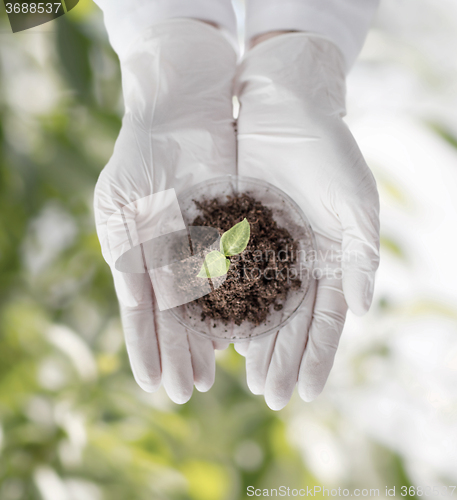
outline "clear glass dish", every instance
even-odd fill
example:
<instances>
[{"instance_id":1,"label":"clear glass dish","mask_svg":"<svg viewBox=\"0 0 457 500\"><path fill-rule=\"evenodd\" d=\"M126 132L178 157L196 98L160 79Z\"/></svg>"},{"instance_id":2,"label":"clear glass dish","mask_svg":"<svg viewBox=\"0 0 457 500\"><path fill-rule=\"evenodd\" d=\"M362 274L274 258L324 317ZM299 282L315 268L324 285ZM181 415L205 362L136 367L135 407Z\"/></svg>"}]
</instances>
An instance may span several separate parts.
<instances>
[{"instance_id":1,"label":"clear glass dish","mask_svg":"<svg viewBox=\"0 0 457 500\"><path fill-rule=\"evenodd\" d=\"M315 239L312 229L305 215L298 205L286 194L281 190L267 182L254 178L228 175L211 179L195 185L182 192L178 199L186 227L189 228L200 212L194 201L216 198L225 201L226 197L246 193L272 210L273 216L278 225L288 230L297 243L297 258L294 266L302 285L297 290L289 290L282 309L278 311L271 306L269 315L264 322L257 326L245 320L239 326L232 322L228 324L222 320L206 319L202 321L201 316L201 307L194 301L169 309L174 318L190 331L213 340L223 340L233 342L247 341L264 336L277 331L292 319L302 304L310 288L316 253Z\"/></svg>"}]
</instances>

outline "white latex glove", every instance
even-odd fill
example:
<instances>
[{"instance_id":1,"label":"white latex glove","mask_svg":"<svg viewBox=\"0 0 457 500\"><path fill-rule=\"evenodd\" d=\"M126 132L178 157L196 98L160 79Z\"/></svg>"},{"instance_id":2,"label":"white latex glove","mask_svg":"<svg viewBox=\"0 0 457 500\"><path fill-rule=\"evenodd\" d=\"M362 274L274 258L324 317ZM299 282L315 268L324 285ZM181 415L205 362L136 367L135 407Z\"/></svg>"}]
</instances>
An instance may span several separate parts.
<instances>
[{"instance_id":1,"label":"white latex glove","mask_svg":"<svg viewBox=\"0 0 457 500\"><path fill-rule=\"evenodd\" d=\"M194 383L198 391L206 391L213 385L215 372L214 347L211 341L190 334L166 311L159 311L149 275L120 273L114 266L115 262L107 221L123 207L173 187L178 195L183 188L211 177L236 173L236 140L233 121L232 102L232 86L236 63L236 54L228 41L216 28L195 20L176 19L154 25L143 33L121 60L124 99L126 111L113 156L101 174L96 187L94 204L97 229L104 257L111 268L119 302L127 349L133 373L137 382L145 391L152 392L158 389L162 381L169 396L175 403L184 403L191 397Z\"/></svg>"},{"instance_id":2,"label":"white latex glove","mask_svg":"<svg viewBox=\"0 0 457 500\"><path fill-rule=\"evenodd\" d=\"M312 401L322 391L330 372L343 327L348 305L355 314L362 315L368 310L372 300L375 274L379 261L379 202L375 181L353 137L342 119L345 113L345 69L343 57L335 45L326 39L309 33L288 33L266 40L248 51L238 69L236 89L241 106L238 121L238 174L263 178L282 189L299 204L308 218L316 236L319 253L316 267L323 275L318 281L313 311L311 298L289 325L275 335L236 346L238 352L246 356L247 381L252 393L263 394L269 407L278 411L288 403L297 382L300 396L306 401Z\"/></svg>"}]
</instances>

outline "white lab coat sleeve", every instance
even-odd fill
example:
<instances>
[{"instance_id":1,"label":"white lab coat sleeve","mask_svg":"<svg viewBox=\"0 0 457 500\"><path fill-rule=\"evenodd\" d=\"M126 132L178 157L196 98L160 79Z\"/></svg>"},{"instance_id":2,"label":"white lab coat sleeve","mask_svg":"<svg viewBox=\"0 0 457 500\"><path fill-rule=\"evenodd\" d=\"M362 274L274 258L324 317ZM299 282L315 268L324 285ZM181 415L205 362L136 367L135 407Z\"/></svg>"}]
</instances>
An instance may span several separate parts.
<instances>
[{"instance_id":1,"label":"white lab coat sleeve","mask_svg":"<svg viewBox=\"0 0 457 500\"><path fill-rule=\"evenodd\" d=\"M347 71L351 68L361 49L374 16L378 7L380 0L246 0L246 38L247 44L255 36L272 31L281 30L304 31L313 32L325 37L334 42L344 55Z\"/></svg>"},{"instance_id":2,"label":"white lab coat sleeve","mask_svg":"<svg viewBox=\"0 0 457 500\"><path fill-rule=\"evenodd\" d=\"M237 36L236 18L231 0L94 0L103 12L105 24L112 47L122 60L131 45L141 34L145 30L154 24L173 18L191 18L211 22L218 25L235 48Z\"/></svg>"}]
</instances>

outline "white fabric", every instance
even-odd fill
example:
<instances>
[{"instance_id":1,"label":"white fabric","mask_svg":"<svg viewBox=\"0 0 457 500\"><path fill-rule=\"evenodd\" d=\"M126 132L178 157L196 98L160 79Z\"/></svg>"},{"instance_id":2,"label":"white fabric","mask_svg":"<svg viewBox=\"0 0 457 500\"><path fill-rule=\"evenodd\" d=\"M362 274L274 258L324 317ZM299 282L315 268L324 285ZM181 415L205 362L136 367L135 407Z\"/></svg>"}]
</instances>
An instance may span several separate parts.
<instances>
[{"instance_id":1,"label":"white fabric","mask_svg":"<svg viewBox=\"0 0 457 500\"><path fill-rule=\"evenodd\" d=\"M223 33L227 35L234 46L237 36L236 19L231 0L94 0L104 13L104 20L112 47L122 59L135 39L139 37L143 31L152 25L173 18L192 18L212 22L223 28Z\"/></svg>"},{"instance_id":2,"label":"white fabric","mask_svg":"<svg viewBox=\"0 0 457 500\"><path fill-rule=\"evenodd\" d=\"M344 55L347 72L353 64L362 47L372 20L379 4L380 0L246 0L246 40L249 41L253 36L276 30L292 30L313 32L325 36L337 46Z\"/></svg>"},{"instance_id":3,"label":"white fabric","mask_svg":"<svg viewBox=\"0 0 457 500\"><path fill-rule=\"evenodd\" d=\"M315 233L318 247L317 288L312 319L307 307L276 335L235 346L237 351L246 356L247 380L252 392L265 395L266 403L277 411L287 404L297 382L300 396L306 401L312 400L322 391L330 371L343 327L348 305L355 314L364 314L372 301L375 274L379 261L379 201L374 177L367 166L353 137L342 119L345 112L345 64L341 52L325 38L305 33L282 34L260 43L248 52L239 66L235 86L240 104L238 123L238 171L240 175L264 178L287 193L302 207Z\"/></svg>"},{"instance_id":4,"label":"white fabric","mask_svg":"<svg viewBox=\"0 0 457 500\"><path fill-rule=\"evenodd\" d=\"M94 204L97 231L105 259L110 265L120 306L127 349L135 378L144 391L153 392L163 383L171 399L180 404L190 399L194 383L198 390L208 390L214 381L215 365L214 346L211 341L191 335L166 312L159 310L149 274L122 273L116 268L111 249L109 229L113 227L115 232L119 229L118 224L108 225L108 221L124 207L138 217L140 209L151 208L151 195L162 193L159 197L165 201L163 193L173 188L177 195L186 187L215 176L236 173L236 141L232 110L232 86L236 65L236 53L219 30L205 23L189 19L173 19L153 26L144 31L121 60L123 91L126 111L112 158L100 175L95 191ZM111 245L123 240L124 230L120 237L111 238ZM135 234L136 226L130 222L132 217L125 219ZM153 230L149 235L156 236Z\"/></svg>"}]
</instances>

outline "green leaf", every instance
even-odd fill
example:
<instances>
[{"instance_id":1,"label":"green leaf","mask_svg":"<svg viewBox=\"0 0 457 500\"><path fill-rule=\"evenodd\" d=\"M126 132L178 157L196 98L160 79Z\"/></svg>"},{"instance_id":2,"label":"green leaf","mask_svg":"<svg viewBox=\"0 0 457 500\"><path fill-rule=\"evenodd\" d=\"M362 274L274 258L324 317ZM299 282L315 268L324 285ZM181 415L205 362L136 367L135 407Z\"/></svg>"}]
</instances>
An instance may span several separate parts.
<instances>
[{"instance_id":1,"label":"green leaf","mask_svg":"<svg viewBox=\"0 0 457 500\"><path fill-rule=\"evenodd\" d=\"M242 252L246 247L249 241L250 237L250 224L245 217L242 221L234 226L229 230L222 235L220 244L221 252L226 256L233 256L238 254Z\"/></svg>"},{"instance_id":2,"label":"green leaf","mask_svg":"<svg viewBox=\"0 0 457 500\"><path fill-rule=\"evenodd\" d=\"M404 251L404 250L400 245L399 243L392 239L383 235L382 235L380 239L381 247L390 252L397 257L403 260L407 260L407 256Z\"/></svg>"},{"instance_id":3,"label":"green leaf","mask_svg":"<svg viewBox=\"0 0 457 500\"><path fill-rule=\"evenodd\" d=\"M68 12L74 8L79 2L79 0L66 0L64 1L67 11Z\"/></svg>"},{"instance_id":4,"label":"green leaf","mask_svg":"<svg viewBox=\"0 0 457 500\"><path fill-rule=\"evenodd\" d=\"M228 271L230 264L230 260L226 258L223 254L216 250L211 252L206 255L204 263L198 275L197 276L201 278L212 278L219 277L225 275Z\"/></svg>"}]
</instances>

